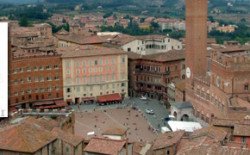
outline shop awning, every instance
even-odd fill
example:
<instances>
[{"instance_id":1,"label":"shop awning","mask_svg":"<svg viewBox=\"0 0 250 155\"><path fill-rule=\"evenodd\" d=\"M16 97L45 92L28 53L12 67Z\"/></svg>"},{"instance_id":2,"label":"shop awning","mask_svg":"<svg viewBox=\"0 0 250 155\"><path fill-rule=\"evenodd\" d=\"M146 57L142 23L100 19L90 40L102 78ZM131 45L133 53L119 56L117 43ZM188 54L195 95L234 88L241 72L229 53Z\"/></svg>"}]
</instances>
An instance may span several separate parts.
<instances>
[{"instance_id":1,"label":"shop awning","mask_svg":"<svg viewBox=\"0 0 250 155\"><path fill-rule=\"evenodd\" d=\"M36 108L39 109L50 109L59 108L63 108L67 106L65 105L52 105L50 106L45 106Z\"/></svg>"},{"instance_id":2,"label":"shop awning","mask_svg":"<svg viewBox=\"0 0 250 155\"><path fill-rule=\"evenodd\" d=\"M99 103L111 102L116 101L122 101L122 99L119 93L115 93L117 94L111 94L107 95L97 96L97 99Z\"/></svg>"},{"instance_id":3,"label":"shop awning","mask_svg":"<svg viewBox=\"0 0 250 155\"><path fill-rule=\"evenodd\" d=\"M36 102L32 105L39 106L46 105L50 105L54 104L54 101L45 101L41 102Z\"/></svg>"},{"instance_id":4,"label":"shop awning","mask_svg":"<svg viewBox=\"0 0 250 155\"><path fill-rule=\"evenodd\" d=\"M72 99L66 99L66 102L73 102Z\"/></svg>"},{"instance_id":5,"label":"shop awning","mask_svg":"<svg viewBox=\"0 0 250 155\"><path fill-rule=\"evenodd\" d=\"M84 97L86 98L82 98L82 102L83 101L95 100L95 97Z\"/></svg>"}]
</instances>

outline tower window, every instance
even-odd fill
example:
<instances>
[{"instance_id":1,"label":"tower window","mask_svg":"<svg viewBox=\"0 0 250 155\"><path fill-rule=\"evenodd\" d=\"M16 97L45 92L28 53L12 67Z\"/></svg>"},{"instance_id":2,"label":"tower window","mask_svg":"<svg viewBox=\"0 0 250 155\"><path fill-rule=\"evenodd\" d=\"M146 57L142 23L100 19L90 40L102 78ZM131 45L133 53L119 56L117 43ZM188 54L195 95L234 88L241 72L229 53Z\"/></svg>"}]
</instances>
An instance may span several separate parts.
<instances>
[{"instance_id":1,"label":"tower window","mask_svg":"<svg viewBox=\"0 0 250 155\"><path fill-rule=\"evenodd\" d=\"M244 85L244 90L247 91L248 91L248 89L249 85L247 84Z\"/></svg>"}]
</instances>

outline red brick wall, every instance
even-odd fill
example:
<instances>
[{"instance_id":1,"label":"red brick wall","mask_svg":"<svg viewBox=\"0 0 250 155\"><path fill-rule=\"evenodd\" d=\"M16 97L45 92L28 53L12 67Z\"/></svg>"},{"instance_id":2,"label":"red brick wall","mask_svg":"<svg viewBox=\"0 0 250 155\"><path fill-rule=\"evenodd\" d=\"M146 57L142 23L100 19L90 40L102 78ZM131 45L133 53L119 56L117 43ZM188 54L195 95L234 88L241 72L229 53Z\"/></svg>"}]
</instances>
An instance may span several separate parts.
<instances>
[{"instance_id":1,"label":"red brick wall","mask_svg":"<svg viewBox=\"0 0 250 155\"><path fill-rule=\"evenodd\" d=\"M9 105L23 104L38 100L49 99L63 98L63 87L62 66L62 62L59 54L55 56L39 56L35 57L21 58L13 59L9 64ZM46 66L51 65L51 70L46 70ZM47 81L48 76L52 77L52 81ZM35 77L39 77L39 82L35 82ZM44 77L44 82L40 82L40 77ZM26 78L31 77L31 82L28 82ZM27 67L31 67L31 72L27 71ZM47 87L52 87L52 89L49 93ZM40 70L40 66L44 66L44 70ZM59 76L59 80L55 80L55 76ZM32 92L30 93L27 92L28 89L32 89ZM38 69L36 72L34 69L37 65ZM39 91L37 94L35 91L38 87ZM54 89L57 86L59 86L59 90ZM58 69L53 68L57 64ZM23 79L24 83L21 83L20 79ZM44 92L41 92L41 88L44 88ZM23 72L20 71L20 68L23 68ZM19 92L16 97L15 92ZM15 74L14 71L16 68L17 72ZM15 84L14 80L19 81ZM24 94L21 93L24 89Z\"/></svg>"},{"instance_id":2,"label":"red brick wall","mask_svg":"<svg viewBox=\"0 0 250 155\"><path fill-rule=\"evenodd\" d=\"M234 136L234 141L242 143L242 137L240 136ZM250 148L250 137L246 137L246 140L247 148Z\"/></svg>"}]
</instances>

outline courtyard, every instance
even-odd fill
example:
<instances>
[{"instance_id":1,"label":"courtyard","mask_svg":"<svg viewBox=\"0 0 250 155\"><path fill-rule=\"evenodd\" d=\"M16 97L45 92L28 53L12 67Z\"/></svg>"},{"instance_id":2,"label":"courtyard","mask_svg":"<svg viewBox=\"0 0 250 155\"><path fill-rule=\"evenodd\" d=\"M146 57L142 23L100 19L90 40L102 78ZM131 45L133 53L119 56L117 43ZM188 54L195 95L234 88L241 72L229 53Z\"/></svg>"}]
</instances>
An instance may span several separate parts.
<instances>
[{"instance_id":1,"label":"courtyard","mask_svg":"<svg viewBox=\"0 0 250 155\"><path fill-rule=\"evenodd\" d=\"M129 141L141 141L150 142L154 140L159 132L161 126L166 126L166 122L162 119L168 116L168 111L160 102L156 100L152 100L144 101L137 98L129 98L131 99L126 99L120 104L114 104L102 106L98 106L94 103L95 104L83 105L74 105L70 106L76 111L75 132L76 135L87 139L92 138L87 136L89 132L94 132L94 136L101 136L102 132L106 129L112 127L118 126L122 126L128 128L127 135ZM150 109L154 111L154 114L147 114L145 109Z\"/></svg>"}]
</instances>

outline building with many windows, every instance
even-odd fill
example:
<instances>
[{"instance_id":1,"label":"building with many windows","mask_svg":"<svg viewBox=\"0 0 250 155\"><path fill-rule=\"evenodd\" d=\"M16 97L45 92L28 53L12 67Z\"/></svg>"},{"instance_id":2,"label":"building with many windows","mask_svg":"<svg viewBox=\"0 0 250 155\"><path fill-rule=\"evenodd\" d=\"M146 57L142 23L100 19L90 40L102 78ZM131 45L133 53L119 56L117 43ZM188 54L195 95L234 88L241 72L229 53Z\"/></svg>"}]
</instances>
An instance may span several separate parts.
<instances>
[{"instance_id":1,"label":"building with many windows","mask_svg":"<svg viewBox=\"0 0 250 155\"><path fill-rule=\"evenodd\" d=\"M145 95L151 98L162 100L163 99L167 100L168 98L167 90L167 86L172 80L177 79L185 79L185 54L183 50L174 50L166 52L142 56L132 52L128 52L129 62L129 92L130 96L138 96Z\"/></svg>"},{"instance_id":2,"label":"building with many windows","mask_svg":"<svg viewBox=\"0 0 250 155\"><path fill-rule=\"evenodd\" d=\"M127 77L128 73L127 68L127 53L121 50L117 49L108 48L93 46L77 46L73 47L63 48L58 48L58 52L62 53L63 70L63 74L64 100L68 103L75 103L92 102L96 100L99 102L104 102L98 100L104 96L104 100L107 102L111 101L112 98L117 98L117 102L122 98L127 97L128 93L127 92L127 81L128 83Z\"/></svg>"},{"instance_id":3,"label":"building with many windows","mask_svg":"<svg viewBox=\"0 0 250 155\"><path fill-rule=\"evenodd\" d=\"M12 58L13 52L11 51L9 55L9 104L11 107L24 108L33 108L37 102L46 101L62 100L63 96L62 85L62 66L61 55L58 54L26 56Z\"/></svg>"}]
</instances>

